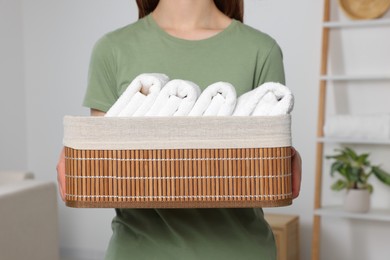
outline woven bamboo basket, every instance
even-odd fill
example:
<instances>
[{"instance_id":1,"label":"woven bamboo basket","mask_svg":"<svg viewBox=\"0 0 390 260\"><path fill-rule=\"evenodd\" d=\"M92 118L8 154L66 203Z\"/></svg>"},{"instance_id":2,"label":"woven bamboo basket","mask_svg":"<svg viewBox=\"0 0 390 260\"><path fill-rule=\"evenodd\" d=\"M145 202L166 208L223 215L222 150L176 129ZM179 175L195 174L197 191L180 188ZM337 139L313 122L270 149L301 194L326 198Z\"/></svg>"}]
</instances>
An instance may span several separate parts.
<instances>
[{"instance_id":1,"label":"woven bamboo basket","mask_svg":"<svg viewBox=\"0 0 390 260\"><path fill-rule=\"evenodd\" d=\"M382 16L387 12L390 7L390 0L338 0L339 5L346 15L352 19L373 19L378 18Z\"/></svg>"},{"instance_id":2,"label":"woven bamboo basket","mask_svg":"<svg viewBox=\"0 0 390 260\"><path fill-rule=\"evenodd\" d=\"M73 207L126 208L184 208L273 207L290 205L292 201L291 178L291 117L287 115L274 117L216 117L122 118L94 117L77 117L65 116L64 121L64 138L66 169L66 205Z\"/></svg>"}]
</instances>

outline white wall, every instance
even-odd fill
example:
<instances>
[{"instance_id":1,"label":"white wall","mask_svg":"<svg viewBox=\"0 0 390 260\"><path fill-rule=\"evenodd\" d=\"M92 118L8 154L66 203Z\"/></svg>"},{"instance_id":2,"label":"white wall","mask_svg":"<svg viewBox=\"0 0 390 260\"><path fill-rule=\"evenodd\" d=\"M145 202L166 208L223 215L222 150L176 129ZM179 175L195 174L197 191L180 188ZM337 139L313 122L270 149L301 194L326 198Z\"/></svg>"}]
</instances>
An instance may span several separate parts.
<instances>
[{"instance_id":1,"label":"white wall","mask_svg":"<svg viewBox=\"0 0 390 260\"><path fill-rule=\"evenodd\" d=\"M27 116L28 160L29 169L37 174L39 178L56 180L56 164L62 144L62 119L64 115L88 115L89 111L81 106L86 87L89 59L93 45L100 36L104 33L126 24L136 19L135 5L126 0L109 1L99 0L80 1L76 0L59 1L45 0L32 1L26 0L23 3L23 13L25 64L26 70L25 77ZM114 214L114 210L100 210L86 209L78 210L67 208L60 203L60 240L61 246L66 253L76 248L77 254L83 254L83 251L90 251L104 252L111 234L110 222Z\"/></svg>"},{"instance_id":2,"label":"white wall","mask_svg":"<svg viewBox=\"0 0 390 260\"><path fill-rule=\"evenodd\" d=\"M26 124L24 75L23 56L22 46L23 38L22 23L21 0L16 0L12 1L0 1L0 33L1 37L0 44L0 109L1 113L0 134L0 170L27 170L27 154L26 149L27 145L25 128Z\"/></svg>"},{"instance_id":3,"label":"white wall","mask_svg":"<svg viewBox=\"0 0 390 260\"><path fill-rule=\"evenodd\" d=\"M6 24L11 24L16 37L8 45L17 55L5 52L5 56L14 61L13 66L7 67L7 62L0 60L0 68L7 68L7 77L1 79L1 84L17 86L5 91L7 98L0 94L1 110L9 112L5 122L10 125L14 117L18 118L15 128L0 127L0 135L9 134L17 141L14 145L9 139L1 140L0 152L2 156L11 148L13 157L9 159L0 158L2 167L11 168L18 167L16 159L21 153L22 165L32 171L41 179L56 180L55 167L62 140L62 117L67 114L76 115L86 115L89 111L81 106L86 84L88 64L92 46L99 37L107 32L136 20L137 12L134 1L122 0L111 1L99 0L60 0L56 1L48 0L23 1L7 0L1 0L0 5L0 24L1 32L6 32ZM246 0L245 21L250 25L268 33L275 38L283 49L287 80L287 85L294 91L296 102L293 114L293 136L294 144L301 153L303 160L303 179L301 195L292 206L278 209L266 209L269 211L300 215L301 224L301 259L310 259L313 197L314 192L315 144L321 35L322 1L302 0ZM110 222L114 214L113 210L73 209L60 205L61 245L64 253L76 255L81 259L93 259L101 254L105 249L111 234ZM324 225L328 227L323 237L323 259L379 259L379 255L388 253L386 246L382 243L366 245L367 240L354 238L355 234L368 233L379 240L386 241L387 227L380 223L370 224L370 231L365 230L366 223L356 223L346 220L330 220ZM383 197L390 197L388 191L379 186L377 196L377 204L390 206ZM332 201L340 202L342 195L328 192L324 194ZM384 52L373 50L375 56L389 55L389 49ZM366 92L355 92L358 98L365 100ZM382 33L382 37L389 41L389 34ZM21 104L13 110L8 109L16 104ZM25 96L25 103L19 100ZM379 104L379 110L384 106ZM355 57L353 53L347 55ZM362 65L364 60L357 64Z\"/></svg>"}]
</instances>

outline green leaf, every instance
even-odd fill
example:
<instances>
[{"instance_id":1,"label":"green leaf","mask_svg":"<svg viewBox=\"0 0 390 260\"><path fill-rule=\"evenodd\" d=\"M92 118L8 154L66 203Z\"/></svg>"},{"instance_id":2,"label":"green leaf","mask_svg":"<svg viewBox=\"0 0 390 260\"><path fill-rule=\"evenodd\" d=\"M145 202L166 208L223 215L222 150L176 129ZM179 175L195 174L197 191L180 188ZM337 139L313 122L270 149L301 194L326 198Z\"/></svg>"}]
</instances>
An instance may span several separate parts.
<instances>
[{"instance_id":1,"label":"green leaf","mask_svg":"<svg viewBox=\"0 0 390 260\"><path fill-rule=\"evenodd\" d=\"M339 171L340 175L341 175L347 179L348 180L350 179L349 168L350 167L346 166L342 165L344 166L340 168Z\"/></svg>"},{"instance_id":2,"label":"green leaf","mask_svg":"<svg viewBox=\"0 0 390 260\"><path fill-rule=\"evenodd\" d=\"M348 157L346 157L346 156L342 154L340 154L336 155L326 156L327 159L333 159L337 161L341 161L345 163L348 163Z\"/></svg>"},{"instance_id":3,"label":"green leaf","mask_svg":"<svg viewBox=\"0 0 390 260\"><path fill-rule=\"evenodd\" d=\"M367 153L359 155L357 160L360 165L369 166L370 164L368 160L369 155L370 154Z\"/></svg>"},{"instance_id":4,"label":"green leaf","mask_svg":"<svg viewBox=\"0 0 390 260\"><path fill-rule=\"evenodd\" d=\"M345 149L345 153L353 160L355 161L358 160L358 156L351 148L347 147Z\"/></svg>"},{"instance_id":5,"label":"green leaf","mask_svg":"<svg viewBox=\"0 0 390 260\"><path fill-rule=\"evenodd\" d=\"M367 184L366 187L371 194L373 191L373 186L371 184Z\"/></svg>"},{"instance_id":6,"label":"green leaf","mask_svg":"<svg viewBox=\"0 0 390 260\"><path fill-rule=\"evenodd\" d=\"M373 172L371 170L367 175L364 171L361 175L360 178L361 183L367 183L369 178Z\"/></svg>"},{"instance_id":7,"label":"green leaf","mask_svg":"<svg viewBox=\"0 0 390 260\"><path fill-rule=\"evenodd\" d=\"M390 174L386 172L377 166L373 166L372 169L373 172L376 177L382 182L387 185L390 185Z\"/></svg>"},{"instance_id":8,"label":"green leaf","mask_svg":"<svg viewBox=\"0 0 390 260\"><path fill-rule=\"evenodd\" d=\"M339 191L343 189L347 188L347 183L344 181L340 179L338 180L334 183L331 185L331 189L337 191Z\"/></svg>"},{"instance_id":9,"label":"green leaf","mask_svg":"<svg viewBox=\"0 0 390 260\"><path fill-rule=\"evenodd\" d=\"M339 161L335 161L331 166L331 171L330 173L333 178L335 172L339 172L342 168L344 164L344 163Z\"/></svg>"},{"instance_id":10,"label":"green leaf","mask_svg":"<svg viewBox=\"0 0 390 260\"><path fill-rule=\"evenodd\" d=\"M348 178L352 181L356 182L360 182L360 172L361 172L359 168L351 168L349 169L350 173L350 178Z\"/></svg>"}]
</instances>

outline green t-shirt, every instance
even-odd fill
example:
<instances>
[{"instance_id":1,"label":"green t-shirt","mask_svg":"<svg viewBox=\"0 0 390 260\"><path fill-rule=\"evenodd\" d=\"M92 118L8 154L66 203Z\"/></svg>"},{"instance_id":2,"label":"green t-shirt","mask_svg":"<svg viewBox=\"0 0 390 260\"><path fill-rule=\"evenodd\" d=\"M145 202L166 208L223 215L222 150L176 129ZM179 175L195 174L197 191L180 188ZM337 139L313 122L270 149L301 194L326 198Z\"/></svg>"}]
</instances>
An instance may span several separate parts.
<instances>
[{"instance_id":1,"label":"green t-shirt","mask_svg":"<svg viewBox=\"0 0 390 260\"><path fill-rule=\"evenodd\" d=\"M218 81L225 81L234 85L238 96L268 81L284 83L284 73L281 49L271 37L235 20L225 30L210 38L203 40L197 40L193 41L180 39L169 35L157 25L151 15L127 26L103 36L95 45L91 60L88 87L84 102L85 106L101 110L106 112L135 77L142 73L164 73L172 79L183 79L192 81L197 84L203 89L209 85Z\"/></svg>"},{"instance_id":2,"label":"green t-shirt","mask_svg":"<svg viewBox=\"0 0 390 260\"><path fill-rule=\"evenodd\" d=\"M240 95L268 81L284 83L284 75L282 53L276 42L269 36L235 20L224 30L213 37L203 40L185 40L173 37L161 29L150 15L127 26L104 35L95 45L91 59L87 92L83 105L106 112L135 77L142 73L164 73L171 79L183 79L192 81L204 89L209 85L218 81L224 81L233 84ZM117 209L115 217L112 222L113 234L107 252L106 259L189 260L215 260L219 259L230 260L251 260L255 259L272 260L276 259L275 241L270 228L264 219L262 209Z\"/></svg>"}]
</instances>

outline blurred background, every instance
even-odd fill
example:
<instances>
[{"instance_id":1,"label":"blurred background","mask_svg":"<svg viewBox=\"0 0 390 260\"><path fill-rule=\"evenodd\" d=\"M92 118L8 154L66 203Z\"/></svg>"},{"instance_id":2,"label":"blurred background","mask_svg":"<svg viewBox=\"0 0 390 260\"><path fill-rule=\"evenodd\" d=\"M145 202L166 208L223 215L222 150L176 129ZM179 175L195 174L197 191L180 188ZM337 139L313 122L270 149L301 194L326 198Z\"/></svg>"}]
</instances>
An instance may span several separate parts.
<instances>
[{"instance_id":1,"label":"blurred background","mask_svg":"<svg viewBox=\"0 0 390 260\"><path fill-rule=\"evenodd\" d=\"M93 45L103 34L136 21L138 17L135 1L73 0L0 0L0 106L1 114L0 141L0 171L27 171L34 174L35 179L56 183L56 164L62 145L63 126L62 122L64 115L89 115L89 110L81 106L86 88L89 60ZM299 230L300 260L311 260L314 197L317 120L320 72L323 11L323 1L301 0L245 0L245 23L271 35L283 49L287 85L295 94L295 105L292 117L293 144L301 154L303 161L303 176L301 193L291 206L264 210L270 213L299 215ZM331 34L329 66L333 74L377 74L390 76L390 25L343 30L335 29ZM388 244L390 231L389 222L330 217L323 220L321 232L321 259L341 259L384 260L390 253ZM114 209L75 209L66 207L55 193L58 210L58 249L63 259L87 260L102 259L111 235L110 222L114 215ZM343 82L331 85L327 94L327 115L350 113L390 113L390 89L389 78L380 80L352 82ZM390 171L389 146L378 144L352 144L358 151L371 152L373 161ZM342 204L343 193L330 190L331 179L328 173L330 162L324 160L323 204ZM372 207L390 209L390 193L388 187L374 180L375 191L372 197ZM340 8L336 1L332 1L332 20L344 21L350 20ZM332 143L325 146L325 153L330 153L339 145ZM0 222L4 212L0 204ZM386 13L381 19L389 19L390 15Z\"/></svg>"}]
</instances>

